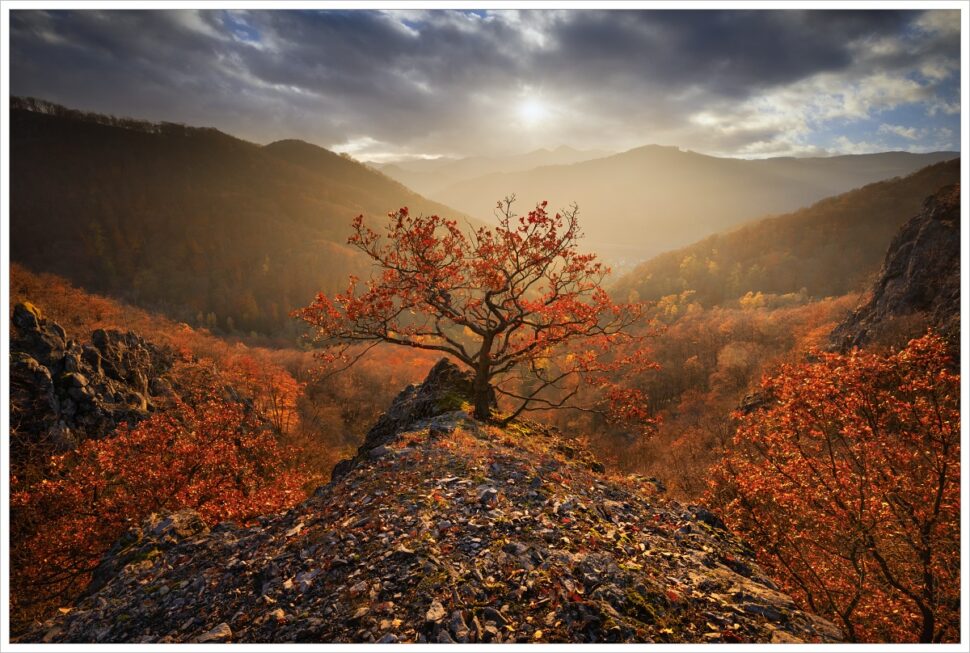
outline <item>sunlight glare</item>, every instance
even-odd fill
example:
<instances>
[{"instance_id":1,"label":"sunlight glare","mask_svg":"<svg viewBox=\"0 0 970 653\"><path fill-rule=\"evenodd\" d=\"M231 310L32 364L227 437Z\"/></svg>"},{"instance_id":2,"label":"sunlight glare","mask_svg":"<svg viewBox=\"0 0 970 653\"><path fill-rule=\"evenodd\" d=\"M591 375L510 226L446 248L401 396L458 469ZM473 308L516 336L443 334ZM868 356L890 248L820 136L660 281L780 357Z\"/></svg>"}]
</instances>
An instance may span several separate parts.
<instances>
[{"instance_id":1,"label":"sunlight glare","mask_svg":"<svg viewBox=\"0 0 970 653\"><path fill-rule=\"evenodd\" d=\"M539 101L534 99L527 99L519 107L519 113L520 117L524 123L531 126L536 124L548 116L548 109Z\"/></svg>"}]
</instances>

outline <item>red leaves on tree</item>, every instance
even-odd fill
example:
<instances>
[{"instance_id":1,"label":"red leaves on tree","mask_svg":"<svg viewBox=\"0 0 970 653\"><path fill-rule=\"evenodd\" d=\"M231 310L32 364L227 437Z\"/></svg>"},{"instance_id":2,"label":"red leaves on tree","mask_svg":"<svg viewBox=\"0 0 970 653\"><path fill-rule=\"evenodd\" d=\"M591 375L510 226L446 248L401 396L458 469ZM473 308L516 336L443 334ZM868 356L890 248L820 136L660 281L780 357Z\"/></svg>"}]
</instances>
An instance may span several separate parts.
<instances>
[{"instance_id":1,"label":"red leaves on tree","mask_svg":"<svg viewBox=\"0 0 970 653\"><path fill-rule=\"evenodd\" d=\"M390 215L382 235L355 218L349 243L365 253L375 264L376 274L364 284L352 277L347 290L332 297L322 294L296 314L316 328L319 343L328 348L325 360L352 364L357 358L348 358L348 344L384 342L448 354L476 372L476 417L489 417L488 388L518 404L508 415L508 420L525 410L573 407L581 384L601 391L593 404L582 407L615 418L650 425L643 396L637 389L616 387L614 379L652 365L641 355L618 355L618 351L640 351L627 329L641 318L640 304L615 304L601 286L609 270L592 255L577 252L580 233L576 209L550 215L545 201L521 217L512 212L512 198L499 203L499 226L490 229L483 226L469 236L452 220L431 216L412 216L405 207Z\"/></svg>"},{"instance_id":2,"label":"red leaves on tree","mask_svg":"<svg viewBox=\"0 0 970 653\"><path fill-rule=\"evenodd\" d=\"M785 366L777 376L763 380L762 391L770 403L749 415L742 415L732 450L716 471L709 499L722 505L726 520L749 540L773 575L814 611L837 620L852 641L959 641L960 597L960 455L959 376L948 370L945 343L933 334L910 342L902 352L884 356L857 350L847 355L815 353L816 362Z\"/></svg>"},{"instance_id":3,"label":"red leaves on tree","mask_svg":"<svg viewBox=\"0 0 970 653\"><path fill-rule=\"evenodd\" d=\"M11 482L11 523L17 526L16 538L11 538L11 596L34 603L43 598L69 597L84 584L105 550L129 527L140 522L151 513L186 508L196 509L210 524L227 519L244 523L262 514L278 511L302 499L305 476L292 466L293 452L284 451L258 414L241 403L211 397L192 405L181 403L174 410L152 416L133 427L121 426L110 438L84 441L76 451L52 457L45 479L26 488Z\"/></svg>"},{"instance_id":4,"label":"red leaves on tree","mask_svg":"<svg viewBox=\"0 0 970 653\"><path fill-rule=\"evenodd\" d=\"M228 368L228 374L245 398L249 400L260 414L266 417L277 435L282 435L290 431L298 420L297 410L297 401L304 389L304 384L297 381L286 370L259 360L250 355L245 355L229 359L224 363Z\"/></svg>"}]
</instances>

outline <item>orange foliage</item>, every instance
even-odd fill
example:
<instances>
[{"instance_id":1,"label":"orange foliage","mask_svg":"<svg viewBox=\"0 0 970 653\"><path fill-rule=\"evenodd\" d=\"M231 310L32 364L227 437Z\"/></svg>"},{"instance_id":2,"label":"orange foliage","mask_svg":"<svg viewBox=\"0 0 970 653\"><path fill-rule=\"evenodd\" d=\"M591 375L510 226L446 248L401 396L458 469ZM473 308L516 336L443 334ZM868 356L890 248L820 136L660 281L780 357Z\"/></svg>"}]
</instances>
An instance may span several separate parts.
<instances>
[{"instance_id":1,"label":"orange foliage","mask_svg":"<svg viewBox=\"0 0 970 653\"><path fill-rule=\"evenodd\" d=\"M648 400L648 408L660 421L656 435L650 439L632 438L628 433L584 416L559 419L554 415L544 416L566 431L594 433L594 446L598 455L624 469L658 477L678 496L693 500L705 490L709 467L719 459L735 428L730 415L757 384L761 375L779 364L796 361L808 348L821 346L834 325L857 304L858 296L852 295L797 306L701 309L689 293L657 303L651 309L652 317L667 324L666 328L650 339L649 357L660 365L658 369L626 378L623 383L639 387Z\"/></svg>"},{"instance_id":2,"label":"orange foliage","mask_svg":"<svg viewBox=\"0 0 970 653\"><path fill-rule=\"evenodd\" d=\"M948 371L945 341L932 334L910 342L901 352L885 355L857 351L844 355L815 352L816 362L784 366L778 375L763 379L762 390L770 400L760 409L738 417L740 423L731 449L715 473L709 500L720 505L729 524L745 536L775 579L813 611L839 621L852 641L956 642L960 635L960 451L959 376Z\"/></svg>"},{"instance_id":3,"label":"orange foliage","mask_svg":"<svg viewBox=\"0 0 970 653\"><path fill-rule=\"evenodd\" d=\"M174 410L152 416L133 427L123 425L108 438L84 441L76 451L51 457L45 479L26 486L15 477L11 483L11 573L13 610L21 617L47 607L53 601L71 596L83 587L105 549L129 527L140 522L151 513L188 508L197 510L210 523L230 519L242 522L289 506L304 497L303 488L309 476L293 464L297 454L280 445L256 412L239 403L209 396L193 405L179 402Z\"/></svg>"},{"instance_id":4,"label":"orange foliage","mask_svg":"<svg viewBox=\"0 0 970 653\"><path fill-rule=\"evenodd\" d=\"M242 391L245 398L252 402L260 413L269 419L275 432L280 435L287 433L292 429L298 418L296 412L297 400L305 384L298 382L287 371L267 365L264 361L258 361L254 355L240 355L230 361L229 376L235 380L238 388Z\"/></svg>"}]
</instances>

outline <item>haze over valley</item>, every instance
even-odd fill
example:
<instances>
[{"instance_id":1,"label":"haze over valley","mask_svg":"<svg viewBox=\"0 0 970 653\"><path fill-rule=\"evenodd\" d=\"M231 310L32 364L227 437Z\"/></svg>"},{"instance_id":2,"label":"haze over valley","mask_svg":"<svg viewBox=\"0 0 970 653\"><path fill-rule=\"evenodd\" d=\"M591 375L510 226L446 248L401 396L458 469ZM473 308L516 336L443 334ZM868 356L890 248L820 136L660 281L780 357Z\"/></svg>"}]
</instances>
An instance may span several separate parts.
<instances>
[{"instance_id":1,"label":"haze over valley","mask_svg":"<svg viewBox=\"0 0 970 653\"><path fill-rule=\"evenodd\" d=\"M589 246L615 265L630 265L752 219L790 211L867 184L909 174L928 165L960 156L955 152L936 152L921 154L898 152L818 158L773 158L752 160L712 157L672 147L646 146L618 154L580 162L544 165L528 170L490 173L428 190L428 196L486 221L492 214L493 199L514 193L522 204L531 205L548 198L568 198L580 207ZM384 172L402 181L406 176L384 167ZM442 177L446 176L450 167L443 163Z\"/></svg>"}]
</instances>

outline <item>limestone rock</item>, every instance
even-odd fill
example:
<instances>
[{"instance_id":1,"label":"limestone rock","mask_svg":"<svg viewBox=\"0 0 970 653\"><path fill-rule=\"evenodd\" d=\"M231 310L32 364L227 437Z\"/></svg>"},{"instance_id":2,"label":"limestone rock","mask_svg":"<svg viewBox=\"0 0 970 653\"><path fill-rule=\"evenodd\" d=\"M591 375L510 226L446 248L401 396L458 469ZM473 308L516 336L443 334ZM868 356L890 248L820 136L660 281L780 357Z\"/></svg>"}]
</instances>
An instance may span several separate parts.
<instances>
[{"instance_id":1,"label":"limestone rock","mask_svg":"<svg viewBox=\"0 0 970 653\"><path fill-rule=\"evenodd\" d=\"M175 360L169 350L156 346L131 332L99 329L92 333L91 343L80 343L67 337L65 330L56 322L44 316L38 307L28 302L15 304L11 320L10 357L11 423L16 436L11 442L12 457L21 459L38 446L61 450L75 446L84 439L104 437L123 421L134 424L173 398L172 383L165 378Z\"/></svg>"},{"instance_id":2,"label":"limestone rock","mask_svg":"<svg viewBox=\"0 0 970 653\"><path fill-rule=\"evenodd\" d=\"M902 345L910 338L921 335L927 325L933 326L948 340L955 365L959 366L960 309L960 185L951 185L942 189L924 202L921 212L904 225L891 243L870 300L834 329L830 338L833 347L842 351L875 343Z\"/></svg>"},{"instance_id":3,"label":"limestone rock","mask_svg":"<svg viewBox=\"0 0 970 653\"><path fill-rule=\"evenodd\" d=\"M380 457L384 453L371 454L401 431L417 422L462 409L463 404L473 402L473 381L471 372L463 371L447 359L441 359L433 366L425 380L420 384L413 384L404 389L393 401L391 405L368 432L355 457L339 462L334 469L331 477L338 480L356 466L359 461L367 457ZM436 437L448 432L443 426L432 424ZM493 392L491 399L492 406L497 405Z\"/></svg>"}]
</instances>

